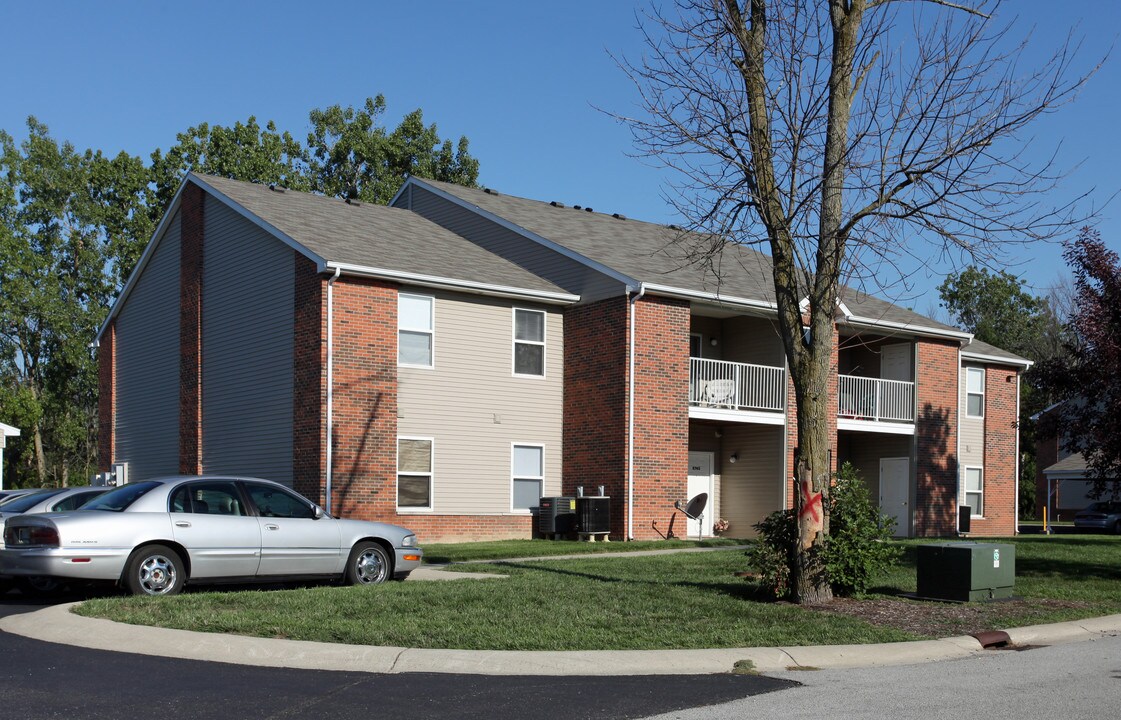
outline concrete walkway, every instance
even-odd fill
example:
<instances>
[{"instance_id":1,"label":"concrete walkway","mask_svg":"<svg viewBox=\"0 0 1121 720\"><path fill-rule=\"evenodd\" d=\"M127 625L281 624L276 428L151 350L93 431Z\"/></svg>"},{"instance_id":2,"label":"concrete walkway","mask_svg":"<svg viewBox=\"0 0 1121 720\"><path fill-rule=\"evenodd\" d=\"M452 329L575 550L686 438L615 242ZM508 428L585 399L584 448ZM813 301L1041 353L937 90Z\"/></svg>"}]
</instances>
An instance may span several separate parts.
<instances>
[{"instance_id":1,"label":"concrete walkway","mask_svg":"<svg viewBox=\"0 0 1121 720\"><path fill-rule=\"evenodd\" d=\"M0 619L0 630L43 641L97 649L176 658L271 667L387 673L456 673L502 675L623 675L706 674L731 672L738 661L750 661L756 671L764 673L793 669L853 668L911 664L963 658L999 650L985 650L973 636L885 644L717 649L629 651L478 651L359 646L195 632L124 624L102 619L84 618L71 612L74 602ZM1099 618L1007 630L1013 645L1053 645L1121 634L1121 614ZM457 573L448 566L425 566L412 573L410 581L503 578L495 573ZM537 557L500 561L521 562L555 559ZM665 551L620 554L659 554Z\"/></svg>"}]
</instances>

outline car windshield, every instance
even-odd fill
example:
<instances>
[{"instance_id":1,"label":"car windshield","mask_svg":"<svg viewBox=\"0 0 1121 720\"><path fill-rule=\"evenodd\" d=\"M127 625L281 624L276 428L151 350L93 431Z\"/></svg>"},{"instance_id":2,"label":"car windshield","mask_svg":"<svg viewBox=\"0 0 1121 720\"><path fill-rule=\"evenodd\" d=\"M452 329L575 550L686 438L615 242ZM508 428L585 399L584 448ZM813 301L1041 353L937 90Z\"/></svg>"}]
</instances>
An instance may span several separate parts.
<instances>
[{"instance_id":1,"label":"car windshield","mask_svg":"<svg viewBox=\"0 0 1121 720\"><path fill-rule=\"evenodd\" d=\"M146 493L161 485L162 483L151 481L129 483L108 492L81 506L80 510L96 510L121 512Z\"/></svg>"},{"instance_id":2,"label":"car windshield","mask_svg":"<svg viewBox=\"0 0 1121 720\"><path fill-rule=\"evenodd\" d=\"M19 496L3 504L3 512L22 513L29 509L40 502L48 498L60 493L64 490L61 488L34 492Z\"/></svg>"}]
</instances>

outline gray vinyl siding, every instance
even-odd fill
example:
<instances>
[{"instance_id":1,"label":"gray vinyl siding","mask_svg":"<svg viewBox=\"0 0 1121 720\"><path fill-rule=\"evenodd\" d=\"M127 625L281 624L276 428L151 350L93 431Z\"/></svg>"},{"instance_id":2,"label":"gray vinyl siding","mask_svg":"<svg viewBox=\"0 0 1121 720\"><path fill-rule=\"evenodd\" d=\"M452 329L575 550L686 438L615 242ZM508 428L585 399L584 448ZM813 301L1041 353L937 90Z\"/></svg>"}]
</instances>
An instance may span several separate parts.
<instances>
[{"instance_id":1,"label":"gray vinyl siding","mask_svg":"<svg viewBox=\"0 0 1121 720\"><path fill-rule=\"evenodd\" d=\"M402 292L435 296L434 368L398 367L398 435L434 438L433 512L440 514L511 514L511 456L513 443L544 445L544 495L559 494L561 487L563 370L563 316L555 308L471 295L429 291L422 288L402 288ZM514 377L512 363L513 307L546 311L545 378Z\"/></svg>"},{"instance_id":2,"label":"gray vinyl siding","mask_svg":"<svg viewBox=\"0 0 1121 720\"><path fill-rule=\"evenodd\" d=\"M212 198L206 204L202 289L202 410L203 422L202 461L205 472L250 475L291 484L293 461L293 371L294 251Z\"/></svg>"},{"instance_id":3,"label":"gray vinyl siding","mask_svg":"<svg viewBox=\"0 0 1121 720\"><path fill-rule=\"evenodd\" d=\"M143 270L116 319L116 342L115 453L114 462L128 462L130 481L178 473L179 353L179 301L180 217L178 211L168 222L166 231Z\"/></svg>"},{"instance_id":4,"label":"gray vinyl siding","mask_svg":"<svg viewBox=\"0 0 1121 720\"><path fill-rule=\"evenodd\" d=\"M730 522L728 533L731 537L752 537L757 534L753 526L774 511L782 509L784 501L784 427L778 426L743 424L723 426L723 449L717 465L722 470L719 479L719 515ZM739 456L736 464L728 463L727 459L733 452Z\"/></svg>"},{"instance_id":5,"label":"gray vinyl siding","mask_svg":"<svg viewBox=\"0 0 1121 720\"><path fill-rule=\"evenodd\" d=\"M398 204L406 206L431 221L563 288L571 293L580 295L584 303L623 294L624 285L582 264L479 215L421 188L411 187L411 198L402 197Z\"/></svg>"},{"instance_id":6,"label":"gray vinyl siding","mask_svg":"<svg viewBox=\"0 0 1121 720\"><path fill-rule=\"evenodd\" d=\"M691 319L691 333L701 335L701 358L777 367L783 367L785 363L784 352L773 322L768 319L750 316L739 316L723 319L695 315ZM716 345L711 344L715 338Z\"/></svg>"}]
</instances>

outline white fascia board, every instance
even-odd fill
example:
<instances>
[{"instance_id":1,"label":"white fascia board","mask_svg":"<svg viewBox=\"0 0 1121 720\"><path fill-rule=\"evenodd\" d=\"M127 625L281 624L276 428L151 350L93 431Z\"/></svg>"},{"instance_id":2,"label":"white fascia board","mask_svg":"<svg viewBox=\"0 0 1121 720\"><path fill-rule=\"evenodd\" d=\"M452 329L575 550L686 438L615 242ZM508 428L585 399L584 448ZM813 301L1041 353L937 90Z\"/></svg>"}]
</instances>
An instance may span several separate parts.
<instances>
[{"instance_id":1,"label":"white fascia board","mask_svg":"<svg viewBox=\"0 0 1121 720\"><path fill-rule=\"evenodd\" d=\"M843 418L837 418L837 429L841 430L900 435L915 435L915 425L911 423L901 423L881 422Z\"/></svg>"},{"instance_id":2,"label":"white fascia board","mask_svg":"<svg viewBox=\"0 0 1121 720\"><path fill-rule=\"evenodd\" d=\"M21 435L21 431L17 428L0 422L0 434L6 437L17 437Z\"/></svg>"},{"instance_id":3,"label":"white fascia board","mask_svg":"<svg viewBox=\"0 0 1121 720\"><path fill-rule=\"evenodd\" d=\"M856 327L866 327L874 329L885 329L899 331L918 336L956 339L964 345L973 340L973 335L967 332L948 329L935 328L874 318L868 318L857 316L850 316L845 319L845 324Z\"/></svg>"},{"instance_id":4,"label":"white fascia board","mask_svg":"<svg viewBox=\"0 0 1121 720\"><path fill-rule=\"evenodd\" d=\"M581 296L564 293L527 289L392 270L343 263L327 262L325 266L327 270L338 270L345 275L380 279L427 287L473 293L483 295L531 300L544 303L563 305L577 303Z\"/></svg>"},{"instance_id":5,"label":"white fascia board","mask_svg":"<svg viewBox=\"0 0 1121 720\"><path fill-rule=\"evenodd\" d=\"M181 196L190 176L189 174L181 183L174 196L168 208L144 249L141 256L122 289L110 307L109 313L99 329L91 346L98 347L102 336L112 320L116 317L120 309L134 287L166 231L171 219L179 208Z\"/></svg>"},{"instance_id":6,"label":"white fascia board","mask_svg":"<svg viewBox=\"0 0 1121 720\"><path fill-rule=\"evenodd\" d=\"M964 350L960 353L963 360L968 360L991 364L995 364L1018 367L1026 369L1035 364L1034 362L1026 359L1016 359L979 353L969 352Z\"/></svg>"},{"instance_id":7,"label":"white fascia board","mask_svg":"<svg viewBox=\"0 0 1121 720\"><path fill-rule=\"evenodd\" d=\"M700 407L691 405L688 412L689 418L694 419L712 420L729 423L745 423L781 426L785 424L786 418L784 412L746 411L723 408Z\"/></svg>"},{"instance_id":8,"label":"white fascia board","mask_svg":"<svg viewBox=\"0 0 1121 720\"><path fill-rule=\"evenodd\" d=\"M700 291L668 286L644 283L647 292L662 296L693 300L700 300L718 303L729 306L735 306L753 309L758 309L777 312L777 304L772 302L734 296L728 296L715 293Z\"/></svg>"},{"instance_id":9,"label":"white fascia board","mask_svg":"<svg viewBox=\"0 0 1121 720\"><path fill-rule=\"evenodd\" d=\"M188 178L193 182L206 190L217 199L241 216L316 263L321 272L326 264L326 260L272 225L251 212L207 183L192 172Z\"/></svg>"},{"instance_id":10,"label":"white fascia board","mask_svg":"<svg viewBox=\"0 0 1121 720\"><path fill-rule=\"evenodd\" d=\"M640 284L638 280L615 270L554 241L550 240L463 199L432 186L417 178L410 177L398 192L394 199L400 196L408 186L415 184L445 200L474 213L528 239L628 286L629 291L637 291Z\"/></svg>"}]
</instances>

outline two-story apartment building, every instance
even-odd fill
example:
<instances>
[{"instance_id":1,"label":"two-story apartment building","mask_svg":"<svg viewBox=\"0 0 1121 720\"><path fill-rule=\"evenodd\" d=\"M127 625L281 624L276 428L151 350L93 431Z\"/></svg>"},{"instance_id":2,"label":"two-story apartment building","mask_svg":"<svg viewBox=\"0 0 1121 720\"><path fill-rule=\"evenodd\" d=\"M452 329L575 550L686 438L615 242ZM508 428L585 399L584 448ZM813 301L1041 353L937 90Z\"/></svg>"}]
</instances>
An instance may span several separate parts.
<instances>
[{"instance_id":1,"label":"two-story apartment building","mask_svg":"<svg viewBox=\"0 0 1121 720\"><path fill-rule=\"evenodd\" d=\"M207 176L189 175L100 333L101 464L128 463L130 479L180 472L241 473L287 482L337 513L404 523L426 539L530 537L537 498L603 486L612 500L612 537L635 539L711 532L714 518L727 518L733 536L750 536L754 522L792 502L793 398L778 336L768 257L740 245L725 248L718 272L691 264L675 242L680 230L583 209L410 177L389 207L364 205ZM973 508L973 531L1007 535L1015 531L1017 458L1015 418L1019 373L1029 362L971 339L970 335L857 291L845 290L837 314L833 461L854 463L904 536L953 534L960 504ZM673 504L703 491L713 498L704 521L687 528Z\"/></svg>"}]
</instances>

